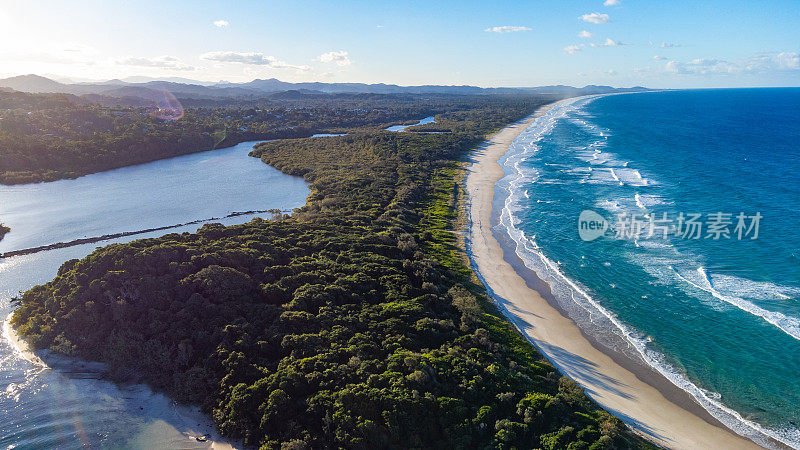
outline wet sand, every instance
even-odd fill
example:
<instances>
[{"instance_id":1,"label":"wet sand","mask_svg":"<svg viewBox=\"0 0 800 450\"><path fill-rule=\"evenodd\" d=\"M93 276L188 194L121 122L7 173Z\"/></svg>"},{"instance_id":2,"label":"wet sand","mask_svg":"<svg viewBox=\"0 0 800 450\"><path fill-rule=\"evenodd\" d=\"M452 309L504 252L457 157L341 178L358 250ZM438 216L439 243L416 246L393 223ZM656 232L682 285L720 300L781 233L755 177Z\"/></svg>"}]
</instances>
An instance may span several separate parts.
<instances>
[{"instance_id":1,"label":"wet sand","mask_svg":"<svg viewBox=\"0 0 800 450\"><path fill-rule=\"evenodd\" d=\"M495 185L505 174L497 161L505 154L513 140L549 109L550 105L539 109L535 114L498 132L473 154L472 162L468 167L466 186L468 195L467 210L471 220L468 231L470 256L476 270L502 312L562 373L580 383L590 397L607 410L622 419L636 432L659 445L670 448L761 448L755 444L725 428L686 393L652 370L638 366L632 361L622 361L625 355L613 355L600 350L574 323L546 300L548 286L520 270L522 265L512 250L503 247L492 227L496 222L494 203Z\"/></svg>"}]
</instances>

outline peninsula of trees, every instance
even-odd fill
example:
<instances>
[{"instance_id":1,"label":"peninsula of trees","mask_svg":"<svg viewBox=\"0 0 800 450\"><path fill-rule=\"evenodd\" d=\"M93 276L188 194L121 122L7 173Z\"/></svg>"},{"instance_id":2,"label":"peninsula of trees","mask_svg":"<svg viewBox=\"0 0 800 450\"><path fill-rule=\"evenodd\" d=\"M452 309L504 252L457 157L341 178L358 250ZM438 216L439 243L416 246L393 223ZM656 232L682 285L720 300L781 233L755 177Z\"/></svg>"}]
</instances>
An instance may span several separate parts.
<instances>
[{"instance_id":1,"label":"peninsula of trees","mask_svg":"<svg viewBox=\"0 0 800 450\"><path fill-rule=\"evenodd\" d=\"M36 347L107 363L115 379L144 381L182 401L198 404L211 415L222 433L261 448L512 448L583 449L643 448L649 445L628 431L622 422L596 406L576 383L562 376L497 312L465 261L454 231L461 191L462 162L487 134L530 113L549 99L538 96L463 96L415 101L407 109L378 106L362 108L376 113L375 119L346 119L335 110L323 117L320 110L286 112L307 117L304 134L324 129L348 132L344 137L282 139L257 145L252 155L286 173L305 177L313 189L306 205L282 220L255 220L239 226L205 225L196 233L173 234L100 248L85 258L64 263L55 279L20 296L11 324ZM203 128L200 113L189 112L187 125L153 124L146 117L120 119L138 137L146 125L159 137L185 133L188 141L214 128ZM436 113L436 134L390 133L374 124L399 122ZM107 117L115 131L113 110L86 108L87 122ZM79 151L90 161L107 161L101 152L91 152L104 137ZM38 173L54 161L42 155L43 167L21 164L16 168ZM239 115L218 112L204 117L226 117Z\"/></svg>"}]
</instances>

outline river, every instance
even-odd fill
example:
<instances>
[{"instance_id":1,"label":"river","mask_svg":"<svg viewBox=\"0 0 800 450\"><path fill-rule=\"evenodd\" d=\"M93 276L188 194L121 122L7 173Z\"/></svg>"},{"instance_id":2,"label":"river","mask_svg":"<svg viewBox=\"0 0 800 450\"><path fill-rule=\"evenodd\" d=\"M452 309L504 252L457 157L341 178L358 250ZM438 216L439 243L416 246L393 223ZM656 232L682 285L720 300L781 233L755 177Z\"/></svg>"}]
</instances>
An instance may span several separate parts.
<instances>
[{"instance_id":1,"label":"river","mask_svg":"<svg viewBox=\"0 0 800 450\"><path fill-rule=\"evenodd\" d=\"M310 191L306 182L300 178L286 175L248 155L256 142L247 142L229 148L187 155L85 176L73 180L0 187L0 221L12 229L0 243L0 254L73 241L190 223L168 229L0 258L0 320L4 321L13 310L9 300L25 290L53 279L60 265L70 259L84 257L100 246L175 232L194 231L208 221L232 225L270 214L236 213L277 209L287 211L303 205ZM9 339L7 332L0 341L0 448L164 448L209 448L217 438L211 420L193 408L182 406L142 385L119 385L102 380L92 368L73 362L55 370L26 357ZM199 443L194 436L209 435L209 442Z\"/></svg>"}]
</instances>

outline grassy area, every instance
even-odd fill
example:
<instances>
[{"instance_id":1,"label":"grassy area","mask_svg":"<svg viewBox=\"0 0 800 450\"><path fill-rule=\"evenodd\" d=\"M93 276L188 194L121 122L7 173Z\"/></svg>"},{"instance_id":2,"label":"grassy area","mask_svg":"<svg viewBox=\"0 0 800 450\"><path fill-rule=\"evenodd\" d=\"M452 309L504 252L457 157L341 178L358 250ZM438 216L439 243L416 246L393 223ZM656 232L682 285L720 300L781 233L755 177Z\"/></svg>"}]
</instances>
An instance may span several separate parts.
<instances>
[{"instance_id":1,"label":"grassy area","mask_svg":"<svg viewBox=\"0 0 800 450\"><path fill-rule=\"evenodd\" d=\"M459 233L459 219L458 208L459 200L463 194L461 185L465 172L461 165L457 162L450 162L434 171L430 184L430 192L429 197L424 207L418 235L426 252L437 260L444 266L456 273L464 280L470 280L473 276L472 271L465 264L465 252L461 245Z\"/></svg>"},{"instance_id":2,"label":"grassy area","mask_svg":"<svg viewBox=\"0 0 800 450\"><path fill-rule=\"evenodd\" d=\"M470 267L462 232L465 227L466 197L464 186L466 171L463 163L452 162L434 171L430 184L430 192L423 208L424 213L419 225L419 235L426 253L457 275L468 292L478 299L481 312L476 314L476 320L481 328L487 330L492 341L503 343L513 360L520 364L524 364L543 374L553 373L555 369L521 334L498 310ZM589 411L576 414L577 420L591 429L593 424L599 423L604 435L613 430L619 437L616 446L654 449L658 448L635 435L622 433L625 425L592 402L577 383L562 376L559 382L560 388L569 392L572 399L586 407ZM565 448L574 429L567 427L543 437L541 443L544 448ZM534 393L529 395L519 403L544 404L553 400L553 395ZM589 448L604 448L612 442L608 441L603 443L597 442ZM584 448L571 445L567 448Z\"/></svg>"}]
</instances>

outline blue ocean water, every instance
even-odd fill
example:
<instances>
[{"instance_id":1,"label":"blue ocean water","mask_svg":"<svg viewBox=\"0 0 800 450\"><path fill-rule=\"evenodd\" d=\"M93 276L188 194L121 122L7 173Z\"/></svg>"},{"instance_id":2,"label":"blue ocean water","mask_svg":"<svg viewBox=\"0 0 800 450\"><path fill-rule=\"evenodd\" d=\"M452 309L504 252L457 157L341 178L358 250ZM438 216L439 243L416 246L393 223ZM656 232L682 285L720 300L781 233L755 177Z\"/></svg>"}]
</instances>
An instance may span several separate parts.
<instances>
[{"instance_id":1,"label":"blue ocean water","mask_svg":"<svg viewBox=\"0 0 800 450\"><path fill-rule=\"evenodd\" d=\"M764 434L795 447L800 446L800 208L800 88L667 91L593 97L566 101L551 109L516 140L502 162L507 175L499 184L506 196L500 224L511 238L521 259L551 286L556 301L571 317L604 344L656 368L734 430L763 443ZM578 217L583 210L592 210L607 220L611 228L597 240L585 241L578 236Z\"/></svg>"}]
</instances>

